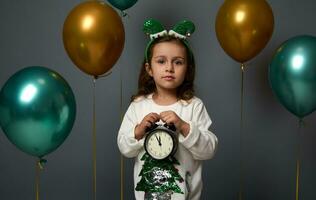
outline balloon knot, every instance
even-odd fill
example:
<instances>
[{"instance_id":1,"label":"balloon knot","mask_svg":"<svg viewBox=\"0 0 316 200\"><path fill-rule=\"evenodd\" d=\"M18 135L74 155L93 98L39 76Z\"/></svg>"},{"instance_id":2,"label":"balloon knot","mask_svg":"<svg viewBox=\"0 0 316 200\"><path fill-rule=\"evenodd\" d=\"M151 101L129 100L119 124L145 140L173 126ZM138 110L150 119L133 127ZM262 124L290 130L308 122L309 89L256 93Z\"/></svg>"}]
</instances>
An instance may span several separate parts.
<instances>
[{"instance_id":1,"label":"balloon knot","mask_svg":"<svg viewBox=\"0 0 316 200\"><path fill-rule=\"evenodd\" d=\"M42 158L39 158L38 165L41 170L45 169L44 168L44 164L48 163L47 162L47 160Z\"/></svg>"},{"instance_id":2,"label":"balloon knot","mask_svg":"<svg viewBox=\"0 0 316 200\"><path fill-rule=\"evenodd\" d=\"M125 11L121 11L121 16L124 17L129 17L129 16Z\"/></svg>"},{"instance_id":3,"label":"balloon knot","mask_svg":"<svg viewBox=\"0 0 316 200\"><path fill-rule=\"evenodd\" d=\"M245 64L243 63L241 63L241 71L244 72L245 68Z\"/></svg>"},{"instance_id":4,"label":"balloon knot","mask_svg":"<svg viewBox=\"0 0 316 200\"><path fill-rule=\"evenodd\" d=\"M300 126L305 127L306 127L306 122L301 118L300 117L299 122Z\"/></svg>"}]
</instances>

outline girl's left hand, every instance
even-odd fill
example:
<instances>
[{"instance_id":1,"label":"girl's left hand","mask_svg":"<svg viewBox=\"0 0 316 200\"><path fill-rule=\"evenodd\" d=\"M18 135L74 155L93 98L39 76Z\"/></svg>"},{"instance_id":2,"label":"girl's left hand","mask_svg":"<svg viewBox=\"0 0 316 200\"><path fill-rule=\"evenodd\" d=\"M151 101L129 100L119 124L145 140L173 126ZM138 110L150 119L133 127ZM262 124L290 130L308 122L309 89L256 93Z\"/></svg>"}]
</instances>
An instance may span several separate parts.
<instances>
[{"instance_id":1,"label":"girl's left hand","mask_svg":"<svg viewBox=\"0 0 316 200\"><path fill-rule=\"evenodd\" d=\"M184 121L173 111L165 111L160 113L160 117L163 122L169 124L174 124L174 125L178 131L179 130L181 134L185 137L187 136L190 130L190 125Z\"/></svg>"}]
</instances>

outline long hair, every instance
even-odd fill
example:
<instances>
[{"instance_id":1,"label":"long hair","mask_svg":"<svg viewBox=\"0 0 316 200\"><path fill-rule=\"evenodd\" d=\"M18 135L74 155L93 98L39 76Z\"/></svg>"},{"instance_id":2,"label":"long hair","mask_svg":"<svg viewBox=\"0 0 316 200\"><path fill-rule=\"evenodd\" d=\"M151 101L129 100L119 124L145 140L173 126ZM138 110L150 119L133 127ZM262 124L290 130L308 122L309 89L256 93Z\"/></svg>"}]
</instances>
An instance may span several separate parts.
<instances>
[{"instance_id":1,"label":"long hair","mask_svg":"<svg viewBox=\"0 0 316 200\"><path fill-rule=\"evenodd\" d=\"M148 49L148 64L151 65L151 62L153 53L153 49L156 44L163 42L172 42L174 41L186 48L187 68L184 80L181 85L177 88L177 98L183 100L187 101L191 99L194 95L194 89L195 67L195 62L193 54L187 45L184 44L182 40L171 36L166 36L159 38L152 42L151 46ZM136 94L132 96L131 101L132 101L141 96L145 96L150 94L156 91L156 87L155 83L153 79L148 73L146 70L146 64L147 62L145 58L144 60L141 67L141 68L138 81L138 90Z\"/></svg>"}]
</instances>

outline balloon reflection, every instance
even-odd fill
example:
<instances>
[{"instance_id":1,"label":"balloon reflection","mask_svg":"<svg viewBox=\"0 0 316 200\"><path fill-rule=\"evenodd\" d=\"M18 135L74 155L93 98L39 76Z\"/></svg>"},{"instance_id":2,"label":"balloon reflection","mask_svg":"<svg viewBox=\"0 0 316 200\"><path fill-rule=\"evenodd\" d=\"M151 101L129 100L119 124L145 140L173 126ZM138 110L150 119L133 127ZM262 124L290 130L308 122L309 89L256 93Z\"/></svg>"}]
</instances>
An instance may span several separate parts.
<instances>
[{"instance_id":1,"label":"balloon reflection","mask_svg":"<svg viewBox=\"0 0 316 200\"><path fill-rule=\"evenodd\" d=\"M20 97L20 101L24 103L28 103L32 101L36 95L38 90L33 84L29 84L25 86L22 90Z\"/></svg>"},{"instance_id":2,"label":"balloon reflection","mask_svg":"<svg viewBox=\"0 0 316 200\"><path fill-rule=\"evenodd\" d=\"M84 30L88 30L86 31L90 30L94 23L94 20L92 16L88 15L86 16L85 16L82 22L82 29Z\"/></svg>"},{"instance_id":3,"label":"balloon reflection","mask_svg":"<svg viewBox=\"0 0 316 200\"><path fill-rule=\"evenodd\" d=\"M242 23L244 21L245 17L245 12L241 10L240 10L236 12L236 16L235 19L237 23Z\"/></svg>"},{"instance_id":4,"label":"balloon reflection","mask_svg":"<svg viewBox=\"0 0 316 200\"><path fill-rule=\"evenodd\" d=\"M301 55L294 55L292 59L292 68L295 70L299 70L303 67L304 61L304 57Z\"/></svg>"}]
</instances>

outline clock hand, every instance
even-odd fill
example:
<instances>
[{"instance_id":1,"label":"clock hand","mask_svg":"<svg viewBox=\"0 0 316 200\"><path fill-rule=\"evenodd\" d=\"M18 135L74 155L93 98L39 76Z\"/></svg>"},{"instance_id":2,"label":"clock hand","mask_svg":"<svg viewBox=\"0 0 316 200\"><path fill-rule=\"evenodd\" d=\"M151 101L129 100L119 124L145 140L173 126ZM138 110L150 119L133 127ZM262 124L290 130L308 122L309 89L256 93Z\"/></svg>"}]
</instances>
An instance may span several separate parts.
<instances>
[{"instance_id":1,"label":"clock hand","mask_svg":"<svg viewBox=\"0 0 316 200\"><path fill-rule=\"evenodd\" d=\"M158 142L159 146L161 146L160 136L159 139L156 134L155 136Z\"/></svg>"}]
</instances>

